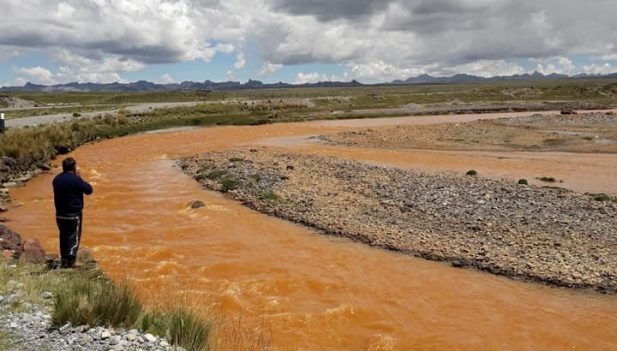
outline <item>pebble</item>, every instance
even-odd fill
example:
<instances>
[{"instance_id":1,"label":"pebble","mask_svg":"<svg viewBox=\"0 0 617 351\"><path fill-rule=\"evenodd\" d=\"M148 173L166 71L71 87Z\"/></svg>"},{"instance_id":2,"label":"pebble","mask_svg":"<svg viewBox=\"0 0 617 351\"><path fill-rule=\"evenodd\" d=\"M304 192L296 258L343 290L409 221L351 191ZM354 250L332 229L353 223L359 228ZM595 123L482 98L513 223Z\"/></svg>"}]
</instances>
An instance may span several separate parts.
<instances>
[{"instance_id":1,"label":"pebble","mask_svg":"<svg viewBox=\"0 0 617 351\"><path fill-rule=\"evenodd\" d=\"M141 350L158 351L168 351L181 349L170 345L168 341L157 337L151 334L144 334L135 329L128 331L121 329L83 326L73 327L68 323L55 330L52 328L50 315L43 306L32 304L30 311L18 313L11 310L9 306L5 305L0 306L0 332L6 335L10 344L8 349L12 350L16 349L29 351L44 350L106 351L112 350L117 351ZM136 343L139 338L141 343ZM23 304L29 303L23 300ZM16 286L17 282L12 284Z\"/></svg>"}]
</instances>

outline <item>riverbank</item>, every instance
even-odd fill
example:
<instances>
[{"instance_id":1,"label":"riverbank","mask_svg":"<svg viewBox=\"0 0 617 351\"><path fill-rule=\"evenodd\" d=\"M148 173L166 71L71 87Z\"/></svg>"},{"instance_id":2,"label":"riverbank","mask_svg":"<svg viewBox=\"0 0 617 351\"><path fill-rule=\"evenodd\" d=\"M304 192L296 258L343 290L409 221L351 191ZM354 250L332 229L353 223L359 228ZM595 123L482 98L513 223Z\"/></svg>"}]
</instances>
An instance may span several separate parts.
<instances>
[{"instance_id":1,"label":"riverbank","mask_svg":"<svg viewBox=\"0 0 617 351\"><path fill-rule=\"evenodd\" d=\"M78 258L81 267L77 269L57 269L57 258L47 255L36 241L29 240L22 243L21 236L0 225L0 241L2 252L0 259L0 348L4 350L112 350L119 351L139 349L157 351L180 350L202 350L209 349L211 325L204 320L181 308L160 311L144 310L128 285L114 283L99 269L88 250L82 249Z\"/></svg>"},{"instance_id":2,"label":"riverbank","mask_svg":"<svg viewBox=\"0 0 617 351\"><path fill-rule=\"evenodd\" d=\"M592 197L561 189L537 187L461 175L427 174L324 157L274 153L264 149L252 150L217 152L184 159L179 163L185 172L199 181L207 188L226 192L235 199L259 211L316 228L328 234L346 237L375 246L433 260L448 262L457 267L470 267L501 275L559 286L590 289L613 293L617 291L617 261L614 249L616 242L612 232L617 225L617 203L596 201Z\"/></svg>"}]
</instances>

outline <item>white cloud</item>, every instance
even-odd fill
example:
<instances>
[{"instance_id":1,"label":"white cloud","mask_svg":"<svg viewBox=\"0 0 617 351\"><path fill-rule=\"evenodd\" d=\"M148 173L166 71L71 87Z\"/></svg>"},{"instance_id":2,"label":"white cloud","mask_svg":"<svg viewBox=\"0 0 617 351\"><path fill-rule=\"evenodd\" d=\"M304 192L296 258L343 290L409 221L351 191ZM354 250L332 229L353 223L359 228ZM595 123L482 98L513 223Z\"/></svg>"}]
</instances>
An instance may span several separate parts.
<instances>
[{"instance_id":1,"label":"white cloud","mask_svg":"<svg viewBox=\"0 0 617 351\"><path fill-rule=\"evenodd\" d=\"M563 74L572 75L580 72L580 69L569 59L565 57L557 57L548 59L540 60L535 69L538 72L546 75L555 73L558 74Z\"/></svg>"},{"instance_id":2,"label":"white cloud","mask_svg":"<svg viewBox=\"0 0 617 351\"><path fill-rule=\"evenodd\" d=\"M177 82L169 73L165 73L159 78L160 83L166 84L170 84L177 83Z\"/></svg>"},{"instance_id":3,"label":"white cloud","mask_svg":"<svg viewBox=\"0 0 617 351\"><path fill-rule=\"evenodd\" d=\"M313 83L324 82L339 81L343 79L335 75L329 75L317 73L303 73L301 72L296 75L296 80L295 78L294 84L300 84Z\"/></svg>"},{"instance_id":4,"label":"white cloud","mask_svg":"<svg viewBox=\"0 0 617 351\"><path fill-rule=\"evenodd\" d=\"M515 62L531 58L537 60L537 69L547 73L581 72L584 68L562 60L578 56L604 57L606 61L617 61L617 23L613 17L617 10L617 2L610 0L517 0L309 0L235 0L2 0L3 19L0 23L0 46L14 48L20 52L37 49L45 56L54 56L59 49L87 61L92 74L76 65L55 63L64 68L52 73L55 80L74 78L86 80L120 79L123 73L150 64L202 60L208 62L217 54L231 54L241 47L255 47L265 64L258 74L266 75L275 72L283 65L331 63L349 67L351 76L370 81L388 80L426 73L466 73L482 75L518 73L521 69ZM233 69L239 70L246 66L245 53L237 53ZM106 66L98 70L95 63ZM0 59L8 56L0 51Z\"/></svg>"},{"instance_id":5,"label":"white cloud","mask_svg":"<svg viewBox=\"0 0 617 351\"><path fill-rule=\"evenodd\" d=\"M36 83L43 84L50 84L54 83L55 79L53 73L47 69L39 66L33 67L23 67L16 70L18 74L27 76L31 80Z\"/></svg>"},{"instance_id":6,"label":"white cloud","mask_svg":"<svg viewBox=\"0 0 617 351\"><path fill-rule=\"evenodd\" d=\"M246 63L246 59L244 54L245 53L241 52L237 54L236 58L236 62L235 62L233 67L237 70L239 70L245 67Z\"/></svg>"},{"instance_id":7,"label":"white cloud","mask_svg":"<svg viewBox=\"0 0 617 351\"><path fill-rule=\"evenodd\" d=\"M602 75L606 74L617 73L617 66L614 66L608 63L603 63L605 64L594 64L586 65L582 67L582 72L586 74L595 75Z\"/></svg>"},{"instance_id":8,"label":"white cloud","mask_svg":"<svg viewBox=\"0 0 617 351\"><path fill-rule=\"evenodd\" d=\"M258 73L259 76L266 76L277 72L281 70L283 66L282 64L274 64L268 61L264 63L264 64L260 69Z\"/></svg>"}]
</instances>

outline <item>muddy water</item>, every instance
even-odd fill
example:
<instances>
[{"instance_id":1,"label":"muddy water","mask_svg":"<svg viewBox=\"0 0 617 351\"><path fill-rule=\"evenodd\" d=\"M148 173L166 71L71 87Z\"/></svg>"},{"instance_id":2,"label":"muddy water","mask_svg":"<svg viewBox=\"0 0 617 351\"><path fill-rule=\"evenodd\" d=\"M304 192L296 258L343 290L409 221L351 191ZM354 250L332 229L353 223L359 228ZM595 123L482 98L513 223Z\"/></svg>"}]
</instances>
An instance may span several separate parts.
<instances>
[{"instance_id":1,"label":"muddy water","mask_svg":"<svg viewBox=\"0 0 617 351\"><path fill-rule=\"evenodd\" d=\"M241 319L244 326L258 334L260 329L271 335L271 347L281 350L609 350L617 348L617 299L613 296L602 296L523 283L468 270L463 270L370 248L363 245L319 235L308 229L253 212L218 194L204 191L193 181L174 168L172 159L178 156L248 144L262 138L285 137L337 130L345 126L313 123L307 124L222 128L133 136L86 146L75 152L85 178L95 184L95 195L88 199L83 244L93 249L102 267L115 279L129 279L147 305L154 306L166 303L189 306L204 313L221 315L225 320ZM39 239L48 250L57 252L50 184L52 175L46 175L11 193L19 207L9 212L10 227ZM207 208L191 211L186 209L186 203L197 199L205 201ZM233 335L224 339L226 348L244 349Z\"/></svg>"}]
</instances>

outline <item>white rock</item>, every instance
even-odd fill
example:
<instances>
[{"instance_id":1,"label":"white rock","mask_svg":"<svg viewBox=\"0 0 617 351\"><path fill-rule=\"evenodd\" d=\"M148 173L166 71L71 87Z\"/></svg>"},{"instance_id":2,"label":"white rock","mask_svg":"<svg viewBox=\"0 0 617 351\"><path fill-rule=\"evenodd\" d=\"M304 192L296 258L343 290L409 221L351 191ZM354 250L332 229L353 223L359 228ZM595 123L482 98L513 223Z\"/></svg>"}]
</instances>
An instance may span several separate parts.
<instances>
[{"instance_id":1,"label":"white rock","mask_svg":"<svg viewBox=\"0 0 617 351\"><path fill-rule=\"evenodd\" d=\"M144 339L148 342L154 342L158 339L156 337L149 333L148 333L144 335Z\"/></svg>"},{"instance_id":2,"label":"white rock","mask_svg":"<svg viewBox=\"0 0 617 351\"><path fill-rule=\"evenodd\" d=\"M50 292L46 291L47 292L43 292L41 295L42 298L47 300L52 298L53 296L54 295Z\"/></svg>"},{"instance_id":3,"label":"white rock","mask_svg":"<svg viewBox=\"0 0 617 351\"><path fill-rule=\"evenodd\" d=\"M111 337L111 333L109 331L105 330L101 333L100 338L103 340L105 340Z\"/></svg>"},{"instance_id":4,"label":"white rock","mask_svg":"<svg viewBox=\"0 0 617 351\"><path fill-rule=\"evenodd\" d=\"M169 343L167 341L163 340L160 342L160 346L164 347L168 347L169 345Z\"/></svg>"}]
</instances>

